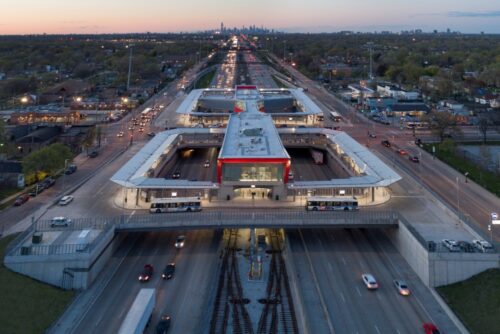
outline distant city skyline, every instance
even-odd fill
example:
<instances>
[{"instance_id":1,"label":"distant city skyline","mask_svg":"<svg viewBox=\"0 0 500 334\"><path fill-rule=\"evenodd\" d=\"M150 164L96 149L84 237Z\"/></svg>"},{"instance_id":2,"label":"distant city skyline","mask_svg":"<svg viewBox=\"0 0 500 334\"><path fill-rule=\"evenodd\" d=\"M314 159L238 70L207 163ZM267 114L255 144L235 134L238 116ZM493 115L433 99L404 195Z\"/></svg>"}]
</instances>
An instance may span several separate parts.
<instances>
[{"instance_id":1,"label":"distant city skyline","mask_svg":"<svg viewBox=\"0 0 500 334\"><path fill-rule=\"evenodd\" d=\"M475 1L461 0L422 0L418 2L395 0L381 0L377 1L363 0L311 0L307 2L295 0L262 1L264 0L226 2L222 0L205 1L197 0L186 0L173 4L166 1L156 0L145 0L141 2L130 0L106 0L68 1L64 2L56 0L2 0L0 7L0 34L54 34L81 33L85 34L149 32L190 32L217 29L222 21L227 28L255 25L286 32L332 32L346 30L366 32L381 31L394 31L421 29L426 33L435 30L444 31L448 29L465 33L500 33L500 0L479 0Z\"/></svg>"}]
</instances>

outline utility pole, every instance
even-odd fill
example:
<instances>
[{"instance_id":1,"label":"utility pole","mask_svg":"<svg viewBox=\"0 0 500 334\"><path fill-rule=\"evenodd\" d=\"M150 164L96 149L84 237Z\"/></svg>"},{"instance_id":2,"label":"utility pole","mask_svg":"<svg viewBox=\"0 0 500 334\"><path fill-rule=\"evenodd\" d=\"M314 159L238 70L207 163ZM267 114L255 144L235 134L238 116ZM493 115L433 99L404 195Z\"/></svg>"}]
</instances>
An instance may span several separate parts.
<instances>
[{"instance_id":1,"label":"utility pole","mask_svg":"<svg viewBox=\"0 0 500 334\"><path fill-rule=\"evenodd\" d=\"M283 50L283 61L285 64L286 60L286 40L284 40L283 43L284 43Z\"/></svg>"},{"instance_id":2,"label":"utility pole","mask_svg":"<svg viewBox=\"0 0 500 334\"><path fill-rule=\"evenodd\" d=\"M367 45L369 49L369 79L372 80L373 78L373 55L372 57L373 51L373 42L369 42L365 45Z\"/></svg>"}]
</instances>

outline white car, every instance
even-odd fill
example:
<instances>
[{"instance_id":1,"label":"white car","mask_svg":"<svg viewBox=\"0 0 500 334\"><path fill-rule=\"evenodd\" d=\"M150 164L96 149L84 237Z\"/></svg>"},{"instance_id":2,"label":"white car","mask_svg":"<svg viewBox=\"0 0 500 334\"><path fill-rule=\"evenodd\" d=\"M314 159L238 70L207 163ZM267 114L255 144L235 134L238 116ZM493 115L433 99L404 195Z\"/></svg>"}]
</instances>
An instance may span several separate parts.
<instances>
[{"instance_id":1,"label":"white car","mask_svg":"<svg viewBox=\"0 0 500 334\"><path fill-rule=\"evenodd\" d=\"M64 217L55 217L51 220L50 227L68 227L71 223L71 219Z\"/></svg>"},{"instance_id":2,"label":"white car","mask_svg":"<svg viewBox=\"0 0 500 334\"><path fill-rule=\"evenodd\" d=\"M186 237L183 235L177 237L175 243L175 247L179 249L184 247L185 243L185 241Z\"/></svg>"},{"instance_id":3,"label":"white car","mask_svg":"<svg viewBox=\"0 0 500 334\"><path fill-rule=\"evenodd\" d=\"M124 132L122 131L121 131L117 133L117 137L123 137L124 136Z\"/></svg>"},{"instance_id":4,"label":"white car","mask_svg":"<svg viewBox=\"0 0 500 334\"><path fill-rule=\"evenodd\" d=\"M394 280L393 282L400 295L404 296L408 296L411 294L410 290L405 282L401 280Z\"/></svg>"},{"instance_id":5,"label":"white car","mask_svg":"<svg viewBox=\"0 0 500 334\"><path fill-rule=\"evenodd\" d=\"M65 195L67 196L63 196L59 201L59 205L63 206L68 204L73 201L74 197L70 195Z\"/></svg>"},{"instance_id":6,"label":"white car","mask_svg":"<svg viewBox=\"0 0 500 334\"><path fill-rule=\"evenodd\" d=\"M488 242L484 240L472 240L472 243L476 249L477 248L480 251L484 253L491 252L493 252L493 246Z\"/></svg>"},{"instance_id":7,"label":"white car","mask_svg":"<svg viewBox=\"0 0 500 334\"><path fill-rule=\"evenodd\" d=\"M491 219L492 221L497 220L498 220L498 214L496 212L492 212L491 215Z\"/></svg>"},{"instance_id":8,"label":"white car","mask_svg":"<svg viewBox=\"0 0 500 334\"><path fill-rule=\"evenodd\" d=\"M208 160L206 160L204 164L204 167L207 168L210 166L210 161Z\"/></svg>"},{"instance_id":9,"label":"white car","mask_svg":"<svg viewBox=\"0 0 500 334\"><path fill-rule=\"evenodd\" d=\"M455 240L447 239L443 239L442 242L445 247L449 249L450 252L460 252L461 250L459 245L457 241Z\"/></svg>"},{"instance_id":10,"label":"white car","mask_svg":"<svg viewBox=\"0 0 500 334\"><path fill-rule=\"evenodd\" d=\"M362 279L367 288L371 290L378 289L379 286L373 275L366 273L364 274L362 274Z\"/></svg>"}]
</instances>

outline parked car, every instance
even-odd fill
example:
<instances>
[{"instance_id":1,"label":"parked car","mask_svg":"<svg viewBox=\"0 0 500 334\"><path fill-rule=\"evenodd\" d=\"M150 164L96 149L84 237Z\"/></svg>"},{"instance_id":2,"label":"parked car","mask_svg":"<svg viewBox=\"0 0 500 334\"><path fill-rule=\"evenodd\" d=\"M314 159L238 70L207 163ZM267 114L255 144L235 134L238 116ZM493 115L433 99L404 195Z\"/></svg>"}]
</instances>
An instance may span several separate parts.
<instances>
[{"instance_id":1,"label":"parked car","mask_svg":"<svg viewBox=\"0 0 500 334\"><path fill-rule=\"evenodd\" d=\"M73 173L76 172L77 168L77 166L73 164L69 164L71 165L68 165L65 171L65 174L68 175Z\"/></svg>"},{"instance_id":2,"label":"parked car","mask_svg":"<svg viewBox=\"0 0 500 334\"><path fill-rule=\"evenodd\" d=\"M425 323L424 322L423 327L425 334L440 334L440 332L436 326L434 324L430 323Z\"/></svg>"},{"instance_id":3,"label":"parked car","mask_svg":"<svg viewBox=\"0 0 500 334\"><path fill-rule=\"evenodd\" d=\"M399 155L406 155L409 153L407 151L403 149L399 149L398 151Z\"/></svg>"},{"instance_id":4,"label":"parked car","mask_svg":"<svg viewBox=\"0 0 500 334\"><path fill-rule=\"evenodd\" d=\"M45 186L41 183L37 184L36 184L32 189L29 194L30 196L34 197L43 192L45 188Z\"/></svg>"},{"instance_id":5,"label":"parked car","mask_svg":"<svg viewBox=\"0 0 500 334\"><path fill-rule=\"evenodd\" d=\"M153 274L154 270L153 266L150 264L146 264L143 269L138 279L139 279L140 282L145 282L149 281Z\"/></svg>"},{"instance_id":6,"label":"parked car","mask_svg":"<svg viewBox=\"0 0 500 334\"><path fill-rule=\"evenodd\" d=\"M51 220L50 227L68 227L71 223L71 219L64 217L55 217Z\"/></svg>"},{"instance_id":7,"label":"parked car","mask_svg":"<svg viewBox=\"0 0 500 334\"><path fill-rule=\"evenodd\" d=\"M156 334L165 334L167 333L170 326L171 319L170 316L164 316L166 315L162 316L156 328Z\"/></svg>"},{"instance_id":8,"label":"parked car","mask_svg":"<svg viewBox=\"0 0 500 334\"><path fill-rule=\"evenodd\" d=\"M30 196L27 194L23 194L19 196L15 199L14 206L19 206L23 204L29 200Z\"/></svg>"},{"instance_id":9,"label":"parked car","mask_svg":"<svg viewBox=\"0 0 500 334\"><path fill-rule=\"evenodd\" d=\"M44 188L48 188L53 186L56 182L56 180L54 178L50 177L46 177L42 183L44 187Z\"/></svg>"},{"instance_id":10,"label":"parked car","mask_svg":"<svg viewBox=\"0 0 500 334\"><path fill-rule=\"evenodd\" d=\"M184 235L181 235L177 237L175 243L175 247L179 249L184 247L186 238Z\"/></svg>"},{"instance_id":11,"label":"parked car","mask_svg":"<svg viewBox=\"0 0 500 334\"><path fill-rule=\"evenodd\" d=\"M170 263L168 264L167 264L163 272L162 277L164 279L170 279L173 277L175 270L175 263Z\"/></svg>"},{"instance_id":12,"label":"parked car","mask_svg":"<svg viewBox=\"0 0 500 334\"><path fill-rule=\"evenodd\" d=\"M206 160L204 164L204 167L207 168L210 166L210 161L208 160Z\"/></svg>"},{"instance_id":13,"label":"parked car","mask_svg":"<svg viewBox=\"0 0 500 334\"><path fill-rule=\"evenodd\" d=\"M390 144L389 140L383 140L382 139L381 144L386 147L391 147L391 142Z\"/></svg>"},{"instance_id":14,"label":"parked car","mask_svg":"<svg viewBox=\"0 0 500 334\"><path fill-rule=\"evenodd\" d=\"M179 179L181 174L180 175L180 171L175 171L172 175L172 179Z\"/></svg>"},{"instance_id":15,"label":"parked car","mask_svg":"<svg viewBox=\"0 0 500 334\"><path fill-rule=\"evenodd\" d=\"M484 253L489 252L493 252L493 246L488 242L484 240L473 240L472 243L476 249L480 250L479 251Z\"/></svg>"},{"instance_id":16,"label":"parked car","mask_svg":"<svg viewBox=\"0 0 500 334\"><path fill-rule=\"evenodd\" d=\"M93 158L97 157L98 156L98 152L94 150L88 153L88 157Z\"/></svg>"},{"instance_id":17,"label":"parked car","mask_svg":"<svg viewBox=\"0 0 500 334\"><path fill-rule=\"evenodd\" d=\"M378 284L373 275L366 273L364 274L362 274L362 279L367 288L371 290L378 289Z\"/></svg>"},{"instance_id":18,"label":"parked car","mask_svg":"<svg viewBox=\"0 0 500 334\"><path fill-rule=\"evenodd\" d=\"M411 294L410 290L407 285L403 280L395 279L393 282L400 295L404 296L408 296Z\"/></svg>"},{"instance_id":19,"label":"parked car","mask_svg":"<svg viewBox=\"0 0 500 334\"><path fill-rule=\"evenodd\" d=\"M417 156L409 156L409 160L415 163L419 163L419 157Z\"/></svg>"},{"instance_id":20,"label":"parked car","mask_svg":"<svg viewBox=\"0 0 500 334\"><path fill-rule=\"evenodd\" d=\"M153 132L149 132L147 135L152 138L153 137L155 136L155 133Z\"/></svg>"},{"instance_id":21,"label":"parked car","mask_svg":"<svg viewBox=\"0 0 500 334\"><path fill-rule=\"evenodd\" d=\"M458 244L461 250L465 252L474 252L474 246L470 243L466 241L458 241Z\"/></svg>"},{"instance_id":22,"label":"parked car","mask_svg":"<svg viewBox=\"0 0 500 334\"><path fill-rule=\"evenodd\" d=\"M68 204L73 201L74 197L70 195L65 195L67 196L63 196L59 201L59 205L64 206Z\"/></svg>"},{"instance_id":23,"label":"parked car","mask_svg":"<svg viewBox=\"0 0 500 334\"><path fill-rule=\"evenodd\" d=\"M460 252L460 248L458 242L454 240L448 239L443 239L442 242L445 247L449 249L450 252Z\"/></svg>"},{"instance_id":24,"label":"parked car","mask_svg":"<svg viewBox=\"0 0 500 334\"><path fill-rule=\"evenodd\" d=\"M124 136L124 132L122 131L121 131L117 133L117 137L123 137Z\"/></svg>"}]
</instances>

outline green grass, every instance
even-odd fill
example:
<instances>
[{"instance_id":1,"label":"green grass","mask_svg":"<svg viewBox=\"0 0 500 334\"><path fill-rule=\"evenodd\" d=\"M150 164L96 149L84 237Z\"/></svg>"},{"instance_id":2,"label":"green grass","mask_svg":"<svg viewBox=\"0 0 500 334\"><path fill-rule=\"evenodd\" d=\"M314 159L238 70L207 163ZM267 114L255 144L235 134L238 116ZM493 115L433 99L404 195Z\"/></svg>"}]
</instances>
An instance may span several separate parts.
<instances>
[{"instance_id":1,"label":"green grass","mask_svg":"<svg viewBox=\"0 0 500 334\"><path fill-rule=\"evenodd\" d=\"M202 76L196 83L196 88L199 89L204 88L208 88L216 72L215 68Z\"/></svg>"},{"instance_id":2,"label":"green grass","mask_svg":"<svg viewBox=\"0 0 500 334\"><path fill-rule=\"evenodd\" d=\"M21 191L21 189L13 187L6 187L2 186L1 188L0 186L0 201L20 191Z\"/></svg>"},{"instance_id":3,"label":"green grass","mask_svg":"<svg viewBox=\"0 0 500 334\"><path fill-rule=\"evenodd\" d=\"M65 291L37 281L22 275L14 273L7 269L3 264L3 260L6 246L15 238L15 234L4 238L0 239L0 254L2 261L0 268L0 333L43 333L60 315L74 296L74 291Z\"/></svg>"},{"instance_id":4,"label":"green grass","mask_svg":"<svg viewBox=\"0 0 500 334\"><path fill-rule=\"evenodd\" d=\"M437 290L455 313L462 321L472 334L498 334L500 330L500 269L490 269L467 280L447 286L438 287Z\"/></svg>"},{"instance_id":5,"label":"green grass","mask_svg":"<svg viewBox=\"0 0 500 334\"><path fill-rule=\"evenodd\" d=\"M444 151L439 149L437 145L433 145L437 148L435 153L436 157L449 165L461 173L469 172L468 178L474 181L489 191L500 197L500 177L493 173L482 169L472 162L466 160L461 156L457 155L452 151ZM432 154L432 144L425 144L424 147L428 152Z\"/></svg>"},{"instance_id":6,"label":"green grass","mask_svg":"<svg viewBox=\"0 0 500 334\"><path fill-rule=\"evenodd\" d=\"M280 88L288 88L288 86L284 84L281 80L279 80L276 76L272 75L272 77L279 89Z\"/></svg>"}]
</instances>

